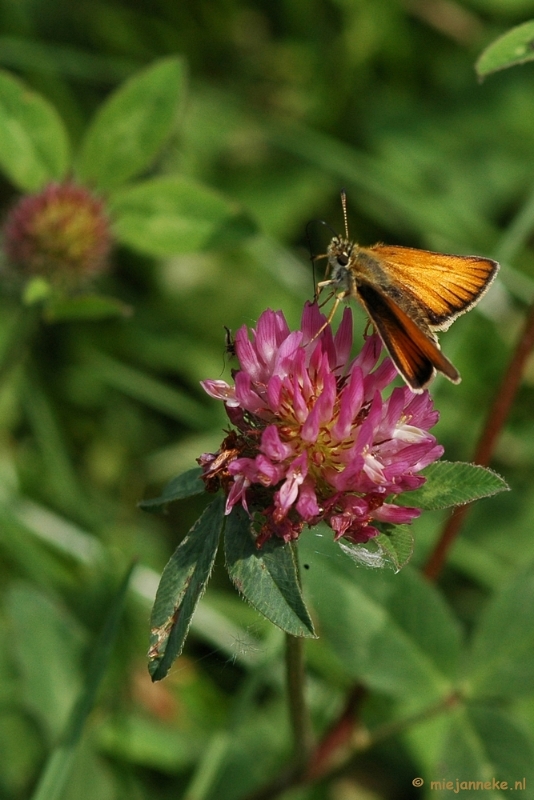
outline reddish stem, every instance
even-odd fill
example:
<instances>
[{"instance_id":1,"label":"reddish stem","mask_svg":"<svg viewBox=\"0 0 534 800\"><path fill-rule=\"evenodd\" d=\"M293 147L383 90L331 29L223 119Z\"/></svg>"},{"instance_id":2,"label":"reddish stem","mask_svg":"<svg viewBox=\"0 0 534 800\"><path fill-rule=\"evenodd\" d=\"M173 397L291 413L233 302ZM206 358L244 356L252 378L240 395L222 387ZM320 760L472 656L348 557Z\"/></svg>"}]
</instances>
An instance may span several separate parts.
<instances>
[{"instance_id":1,"label":"reddish stem","mask_svg":"<svg viewBox=\"0 0 534 800\"><path fill-rule=\"evenodd\" d=\"M350 692L343 710L341 714L321 740L309 761L304 781L312 783L321 778L324 774L329 772L335 764L346 759L347 755L352 749L352 742L355 730L358 725L357 713L367 693L364 687L357 685Z\"/></svg>"}]
</instances>

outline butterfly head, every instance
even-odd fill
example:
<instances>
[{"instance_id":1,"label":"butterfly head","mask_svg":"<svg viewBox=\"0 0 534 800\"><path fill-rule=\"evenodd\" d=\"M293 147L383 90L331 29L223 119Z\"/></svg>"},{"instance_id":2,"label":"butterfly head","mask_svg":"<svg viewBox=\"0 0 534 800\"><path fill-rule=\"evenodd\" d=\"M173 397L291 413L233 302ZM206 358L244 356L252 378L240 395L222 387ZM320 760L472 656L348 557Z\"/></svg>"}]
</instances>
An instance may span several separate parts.
<instances>
[{"instance_id":1,"label":"butterfly head","mask_svg":"<svg viewBox=\"0 0 534 800\"><path fill-rule=\"evenodd\" d=\"M327 252L329 268L332 283L342 290L349 291L352 283L351 274L351 265L357 246L349 239L335 236L331 241Z\"/></svg>"}]
</instances>

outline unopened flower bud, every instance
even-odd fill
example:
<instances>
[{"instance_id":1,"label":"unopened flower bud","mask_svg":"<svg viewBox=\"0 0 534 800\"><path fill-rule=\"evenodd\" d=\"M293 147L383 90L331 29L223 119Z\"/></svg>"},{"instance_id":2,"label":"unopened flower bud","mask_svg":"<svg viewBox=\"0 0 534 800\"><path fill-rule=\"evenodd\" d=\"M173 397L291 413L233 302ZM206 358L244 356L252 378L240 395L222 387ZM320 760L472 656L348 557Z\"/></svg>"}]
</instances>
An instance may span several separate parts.
<instances>
[{"instance_id":1,"label":"unopened flower bud","mask_svg":"<svg viewBox=\"0 0 534 800\"><path fill-rule=\"evenodd\" d=\"M11 270L23 279L35 276L41 276L57 286L68 288L77 287L106 268L111 247L111 237L108 219L101 201L88 190L71 182L49 184L41 192L23 197L9 213L4 226L4 249Z\"/></svg>"}]
</instances>

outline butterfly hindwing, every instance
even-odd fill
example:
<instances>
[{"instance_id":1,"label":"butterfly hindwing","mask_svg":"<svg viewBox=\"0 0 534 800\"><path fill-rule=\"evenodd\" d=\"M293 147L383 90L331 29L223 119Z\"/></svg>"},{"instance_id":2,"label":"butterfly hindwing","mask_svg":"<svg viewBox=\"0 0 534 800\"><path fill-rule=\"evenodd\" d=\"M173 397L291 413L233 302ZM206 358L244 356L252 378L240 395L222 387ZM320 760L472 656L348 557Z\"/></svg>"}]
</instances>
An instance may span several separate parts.
<instances>
[{"instance_id":1,"label":"butterfly hindwing","mask_svg":"<svg viewBox=\"0 0 534 800\"><path fill-rule=\"evenodd\" d=\"M357 287L357 295L375 326L398 370L413 391L420 392L429 384L437 370L457 384L460 380L460 375L450 361L443 355L431 331L426 332L402 309L389 297L369 284L364 282Z\"/></svg>"}]
</instances>

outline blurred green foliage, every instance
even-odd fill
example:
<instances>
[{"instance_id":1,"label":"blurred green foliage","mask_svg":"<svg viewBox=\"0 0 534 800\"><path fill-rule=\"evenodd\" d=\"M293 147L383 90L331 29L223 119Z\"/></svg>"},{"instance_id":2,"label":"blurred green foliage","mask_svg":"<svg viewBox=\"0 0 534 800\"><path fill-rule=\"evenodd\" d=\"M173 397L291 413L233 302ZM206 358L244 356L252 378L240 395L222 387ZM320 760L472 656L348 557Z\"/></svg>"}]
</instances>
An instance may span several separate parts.
<instances>
[{"instance_id":1,"label":"blurred green foliage","mask_svg":"<svg viewBox=\"0 0 534 800\"><path fill-rule=\"evenodd\" d=\"M56 158L66 164L68 148L81 153L79 173L107 189L105 152L86 139L96 112L119 84L162 59L179 57L188 68L188 86L170 134L148 145L137 188L118 188L113 201L124 220L111 271L93 288L132 315L62 314L28 333L20 319L20 299L7 285L0 300L0 477L0 799L31 798L48 758L64 737L74 702L86 691L87 665L127 566L136 557L127 606L94 710L88 718L63 799L168 798L236 800L266 782L289 759L290 745L283 691L282 635L236 597L217 561L209 590L196 611L184 653L163 684L151 685L147 670L148 616L160 572L205 505L202 496L171 505L166 516L145 515L136 505L220 443L225 417L200 389L199 380L226 372L224 329L253 323L265 307L282 308L292 326L314 289L305 226L313 218L341 229L340 188L348 192L351 236L365 244L380 241L499 258L503 264L498 283L481 305L442 337L443 348L464 376L459 388L438 379L432 390L442 418L436 430L450 460L468 460L522 325L525 308L534 298L534 145L532 64L504 71L478 84L473 66L484 47L509 28L534 17L534 0L300 0L195 2L0 0L0 64L55 108L71 143ZM513 490L475 506L449 559L439 590L424 585L413 566L393 577L365 571L331 550L325 538L303 535L304 589L320 638L307 644L310 702L316 731L323 732L335 720L354 681L370 688L362 714L371 728L416 714L456 685L458 658L474 702L408 727L357 759L345 777L291 794L291 798L423 797L411 779L440 780L445 765L475 781L480 772L512 781L525 778L530 791L534 713L531 565L534 560L534 363L532 359L493 463ZM190 250L169 239L157 254L143 247L147 195L157 185L169 188L164 207L179 203L183 185L235 210L239 224L207 239L193 227ZM415 567L423 564L439 532L443 512L428 512L415 525ZM19 163L3 163L0 191L4 215L16 197ZM331 233L319 224L312 226L314 252L323 252ZM490 680L483 665L498 662ZM498 693L499 707L484 704ZM364 315L353 309L362 330Z\"/></svg>"}]
</instances>

